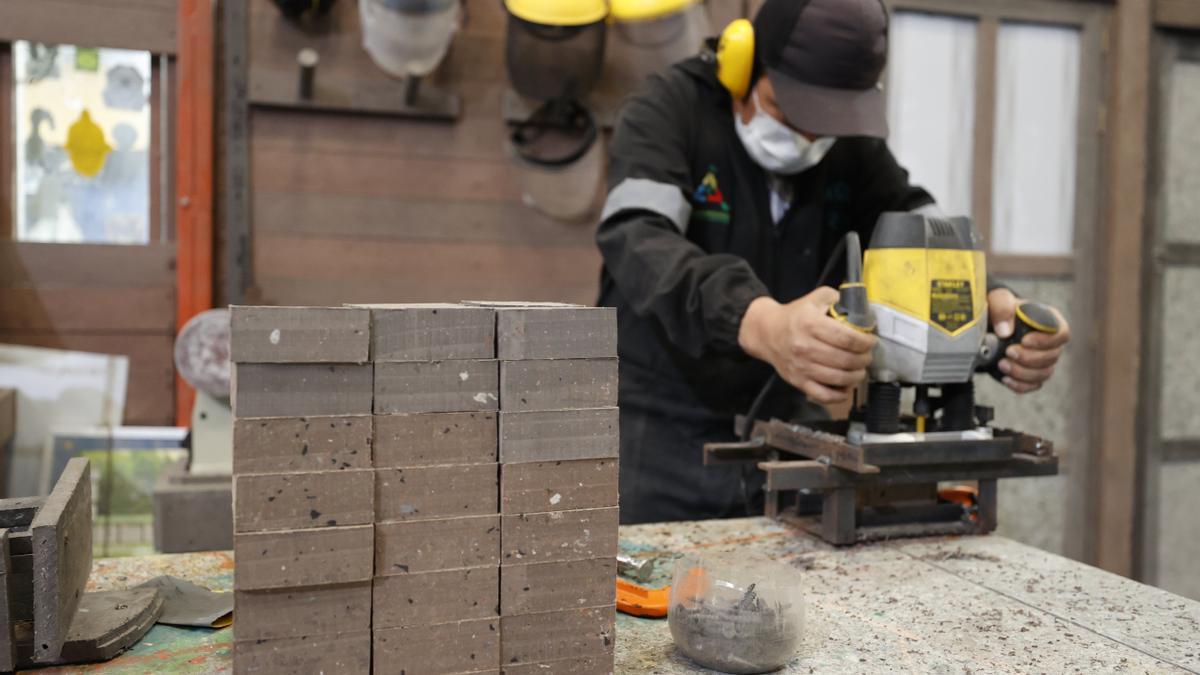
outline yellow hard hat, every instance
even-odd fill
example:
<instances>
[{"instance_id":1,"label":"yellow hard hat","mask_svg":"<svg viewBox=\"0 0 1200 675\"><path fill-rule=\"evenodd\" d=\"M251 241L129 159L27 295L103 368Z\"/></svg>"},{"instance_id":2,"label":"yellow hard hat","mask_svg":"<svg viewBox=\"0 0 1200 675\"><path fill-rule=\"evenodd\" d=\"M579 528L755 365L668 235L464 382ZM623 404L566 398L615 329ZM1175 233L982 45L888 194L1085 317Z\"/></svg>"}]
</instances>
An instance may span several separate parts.
<instances>
[{"instance_id":1,"label":"yellow hard hat","mask_svg":"<svg viewBox=\"0 0 1200 675\"><path fill-rule=\"evenodd\" d=\"M515 16L526 21L545 25L562 26L577 26L595 23L604 19L609 12L605 0L505 0L506 9Z\"/></svg>"},{"instance_id":2,"label":"yellow hard hat","mask_svg":"<svg viewBox=\"0 0 1200 675\"><path fill-rule=\"evenodd\" d=\"M697 4L698 0L611 0L611 12L614 19L620 21L641 21L655 19L684 10L693 5Z\"/></svg>"}]
</instances>

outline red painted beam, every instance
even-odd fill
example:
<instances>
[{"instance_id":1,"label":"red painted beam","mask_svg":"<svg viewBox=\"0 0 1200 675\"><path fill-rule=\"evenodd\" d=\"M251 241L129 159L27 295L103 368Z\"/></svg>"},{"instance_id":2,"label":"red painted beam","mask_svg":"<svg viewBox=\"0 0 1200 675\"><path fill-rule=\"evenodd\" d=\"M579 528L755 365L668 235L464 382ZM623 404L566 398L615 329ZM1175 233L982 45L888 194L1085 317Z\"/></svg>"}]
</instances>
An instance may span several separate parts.
<instances>
[{"instance_id":1,"label":"red painted beam","mask_svg":"<svg viewBox=\"0 0 1200 675\"><path fill-rule=\"evenodd\" d=\"M176 119L176 174L177 306L176 331L197 313L213 307L213 167L214 81L214 9L212 0L178 0L178 68ZM176 374L176 423L183 426L189 423L194 391Z\"/></svg>"}]
</instances>

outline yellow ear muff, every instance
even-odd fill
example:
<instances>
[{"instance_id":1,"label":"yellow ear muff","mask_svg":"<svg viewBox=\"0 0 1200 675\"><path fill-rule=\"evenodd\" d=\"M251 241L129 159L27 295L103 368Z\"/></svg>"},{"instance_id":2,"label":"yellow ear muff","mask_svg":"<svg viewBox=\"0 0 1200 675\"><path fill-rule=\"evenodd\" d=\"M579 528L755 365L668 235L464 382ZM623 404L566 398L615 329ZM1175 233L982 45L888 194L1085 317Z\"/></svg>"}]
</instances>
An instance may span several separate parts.
<instances>
[{"instance_id":1,"label":"yellow ear muff","mask_svg":"<svg viewBox=\"0 0 1200 675\"><path fill-rule=\"evenodd\" d=\"M745 97L749 89L754 61L754 30L751 22L746 19L737 19L730 23L721 33L716 50L717 72L718 79L734 99L740 100Z\"/></svg>"}]
</instances>

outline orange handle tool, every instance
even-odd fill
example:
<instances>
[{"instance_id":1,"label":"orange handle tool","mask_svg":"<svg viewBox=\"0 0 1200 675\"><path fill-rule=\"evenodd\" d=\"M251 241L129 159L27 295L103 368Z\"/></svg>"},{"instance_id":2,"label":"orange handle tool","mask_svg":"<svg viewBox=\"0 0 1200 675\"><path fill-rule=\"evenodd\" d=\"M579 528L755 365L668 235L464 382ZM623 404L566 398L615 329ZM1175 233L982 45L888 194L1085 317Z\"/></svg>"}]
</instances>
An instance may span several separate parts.
<instances>
[{"instance_id":1,"label":"orange handle tool","mask_svg":"<svg viewBox=\"0 0 1200 675\"><path fill-rule=\"evenodd\" d=\"M616 581L616 602L618 611L629 615L648 618L659 618L666 617L668 613L670 586L660 589L650 589L619 577Z\"/></svg>"}]
</instances>

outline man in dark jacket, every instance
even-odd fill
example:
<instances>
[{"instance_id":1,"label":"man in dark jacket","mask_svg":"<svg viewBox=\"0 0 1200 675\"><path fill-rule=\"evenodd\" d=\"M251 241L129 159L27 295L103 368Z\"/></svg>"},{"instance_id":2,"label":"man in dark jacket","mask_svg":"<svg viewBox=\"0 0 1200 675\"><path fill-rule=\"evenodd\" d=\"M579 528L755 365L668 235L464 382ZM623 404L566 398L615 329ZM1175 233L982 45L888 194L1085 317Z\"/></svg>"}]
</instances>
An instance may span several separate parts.
<instances>
[{"instance_id":1,"label":"man in dark jacket","mask_svg":"<svg viewBox=\"0 0 1200 675\"><path fill-rule=\"evenodd\" d=\"M622 108L610 148L609 192L596 238L604 259L600 304L618 308L621 424L620 486L622 523L729 517L761 512L761 479L758 471L701 466L703 443L733 440L733 417L745 412L773 370L795 389L770 399L761 416L810 418L824 414L821 405L843 402L866 374L875 340L826 316L838 293L817 280L843 234L856 230L866 243L878 216L884 211L938 211L932 196L912 184L887 147L883 95L878 83L887 58L887 11L879 0L767 0L754 19L754 63L747 94L733 97L711 49L656 76ZM1069 331L1056 336L1030 335L1001 362L1007 386L1018 392L1032 391L1050 376ZM1009 290L989 285L990 321L1002 338L1010 334L1017 300Z\"/></svg>"}]
</instances>

